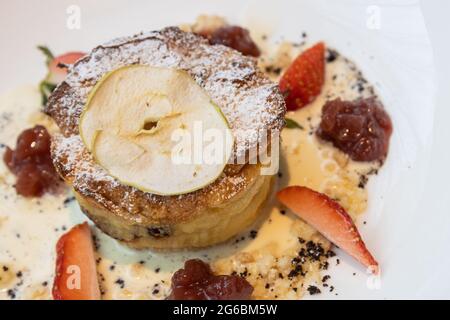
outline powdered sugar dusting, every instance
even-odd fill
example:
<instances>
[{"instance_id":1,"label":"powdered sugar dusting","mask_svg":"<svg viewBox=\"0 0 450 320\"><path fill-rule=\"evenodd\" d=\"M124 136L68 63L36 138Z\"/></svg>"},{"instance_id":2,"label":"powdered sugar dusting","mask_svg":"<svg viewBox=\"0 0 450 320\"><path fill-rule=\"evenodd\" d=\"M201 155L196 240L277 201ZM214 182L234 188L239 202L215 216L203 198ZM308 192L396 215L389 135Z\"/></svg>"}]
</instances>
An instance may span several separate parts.
<instances>
[{"instance_id":1,"label":"powdered sugar dusting","mask_svg":"<svg viewBox=\"0 0 450 320\"><path fill-rule=\"evenodd\" d=\"M96 48L87 56L78 61L70 70L66 80L58 87L50 98L46 110L56 121L66 136L78 133L78 121L90 90L105 73L126 65L141 64L182 69L187 71L221 109L228 121L237 142L233 154L233 160L246 155L249 149L254 148L258 145L258 134L261 130L270 131L279 131L283 127L285 110L284 101L276 84L272 83L268 78L257 70L255 60L227 47L219 45L212 46L202 37L182 31L174 26L163 30L140 34L135 36L116 39ZM247 134L250 129L254 134Z\"/></svg>"},{"instance_id":2,"label":"powdered sugar dusting","mask_svg":"<svg viewBox=\"0 0 450 320\"><path fill-rule=\"evenodd\" d=\"M87 188L86 181L91 180L100 181L112 184L114 187L120 184L112 177L100 166L93 161L92 155L87 152L79 135L74 135L67 138L61 135L55 135L53 138L53 147L52 151L53 159L58 162L57 166L66 176L73 180L78 189L82 189Z\"/></svg>"}]
</instances>

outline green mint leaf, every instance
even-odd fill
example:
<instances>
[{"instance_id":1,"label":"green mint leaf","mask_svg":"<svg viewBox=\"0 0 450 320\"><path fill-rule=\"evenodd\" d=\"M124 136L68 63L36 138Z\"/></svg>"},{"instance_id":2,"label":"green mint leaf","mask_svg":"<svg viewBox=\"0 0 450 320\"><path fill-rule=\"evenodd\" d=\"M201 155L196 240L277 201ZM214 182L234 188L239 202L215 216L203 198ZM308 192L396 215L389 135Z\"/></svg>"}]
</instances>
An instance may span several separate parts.
<instances>
[{"instance_id":1,"label":"green mint leaf","mask_svg":"<svg viewBox=\"0 0 450 320\"><path fill-rule=\"evenodd\" d=\"M43 53L46 58L46 61L47 67L50 63L54 58L54 56L48 47L40 45L41 46L37 46L38 50L39 50Z\"/></svg>"},{"instance_id":2,"label":"green mint leaf","mask_svg":"<svg viewBox=\"0 0 450 320\"><path fill-rule=\"evenodd\" d=\"M53 92L53 91L56 87L56 85L52 83L45 81L43 81L41 85L48 91L49 91L49 93Z\"/></svg>"},{"instance_id":3,"label":"green mint leaf","mask_svg":"<svg viewBox=\"0 0 450 320\"><path fill-rule=\"evenodd\" d=\"M304 127L302 126L294 120L290 119L291 118L287 118L285 119L286 123L286 128L291 129L295 129L295 128L299 129L304 130Z\"/></svg>"},{"instance_id":4,"label":"green mint leaf","mask_svg":"<svg viewBox=\"0 0 450 320\"><path fill-rule=\"evenodd\" d=\"M39 85L39 90L41 94L41 99L43 107L44 106L47 104L48 98L48 97L53 91L56 87L56 85L52 83L48 82L44 80L45 81L41 81Z\"/></svg>"}]
</instances>

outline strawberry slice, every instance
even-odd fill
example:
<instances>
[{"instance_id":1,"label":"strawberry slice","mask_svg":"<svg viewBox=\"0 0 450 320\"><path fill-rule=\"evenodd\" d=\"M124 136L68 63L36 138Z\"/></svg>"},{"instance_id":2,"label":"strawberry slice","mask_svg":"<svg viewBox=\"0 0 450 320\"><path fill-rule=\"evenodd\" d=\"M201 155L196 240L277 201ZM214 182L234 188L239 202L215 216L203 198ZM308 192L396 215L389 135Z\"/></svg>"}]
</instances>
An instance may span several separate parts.
<instances>
[{"instance_id":1,"label":"strawberry slice","mask_svg":"<svg viewBox=\"0 0 450 320\"><path fill-rule=\"evenodd\" d=\"M325 44L321 42L301 53L297 58L296 58L284 73L279 83L280 90L285 95L285 99L287 110L292 111L302 108L310 103L320 94L325 78Z\"/></svg>"},{"instance_id":2,"label":"strawberry slice","mask_svg":"<svg viewBox=\"0 0 450 320\"><path fill-rule=\"evenodd\" d=\"M46 59L46 63L48 70L46 77L40 82L39 87L42 98L42 103L44 106L47 102L49 96L59 83L60 83L64 80L66 76L68 71L66 65L74 64L78 60L86 54L82 52L71 52L55 57L50 50L50 49L44 46L38 46L38 49L45 55Z\"/></svg>"},{"instance_id":3,"label":"strawberry slice","mask_svg":"<svg viewBox=\"0 0 450 320\"><path fill-rule=\"evenodd\" d=\"M277 194L278 200L289 208L297 215L315 228L329 240L355 258L365 266L370 268L372 272L378 273L378 263L367 249L356 227L351 218L342 206L327 196L302 186L292 186L281 190Z\"/></svg>"},{"instance_id":4,"label":"strawberry slice","mask_svg":"<svg viewBox=\"0 0 450 320\"><path fill-rule=\"evenodd\" d=\"M82 52L69 52L67 53L63 54L56 57L51 60L48 66L49 70L49 74L47 78L47 81L56 85L63 81L67 74L67 67L63 66L68 65L74 64L78 60L86 54Z\"/></svg>"},{"instance_id":5,"label":"strawberry slice","mask_svg":"<svg viewBox=\"0 0 450 320\"><path fill-rule=\"evenodd\" d=\"M52 293L55 300L98 300L101 298L98 280L91 232L87 222L75 226L58 240L56 247L57 256L56 261L56 267Z\"/></svg>"}]
</instances>

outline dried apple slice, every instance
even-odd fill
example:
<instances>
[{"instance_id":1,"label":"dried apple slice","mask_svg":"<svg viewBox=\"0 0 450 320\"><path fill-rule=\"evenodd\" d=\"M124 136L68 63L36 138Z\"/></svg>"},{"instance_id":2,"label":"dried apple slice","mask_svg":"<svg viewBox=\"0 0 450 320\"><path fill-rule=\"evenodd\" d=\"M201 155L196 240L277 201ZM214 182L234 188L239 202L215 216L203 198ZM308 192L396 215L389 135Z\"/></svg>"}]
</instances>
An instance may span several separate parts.
<instances>
[{"instance_id":1,"label":"dried apple slice","mask_svg":"<svg viewBox=\"0 0 450 320\"><path fill-rule=\"evenodd\" d=\"M214 181L222 172L231 154L233 146L233 139L231 131L223 114L201 87L184 71L174 69L135 65L117 69L105 75L91 91L80 121L80 134L86 146L92 153L96 161L121 182L147 192L163 195L183 194L200 189Z\"/></svg>"}]
</instances>

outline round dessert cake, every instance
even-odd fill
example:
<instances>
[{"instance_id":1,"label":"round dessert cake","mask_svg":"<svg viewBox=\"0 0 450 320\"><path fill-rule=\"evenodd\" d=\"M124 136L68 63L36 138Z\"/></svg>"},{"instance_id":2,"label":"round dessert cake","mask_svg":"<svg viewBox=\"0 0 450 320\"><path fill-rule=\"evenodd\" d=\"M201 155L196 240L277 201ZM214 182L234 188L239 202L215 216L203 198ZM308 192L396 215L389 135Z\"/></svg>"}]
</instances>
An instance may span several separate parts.
<instances>
[{"instance_id":1,"label":"round dessert cake","mask_svg":"<svg viewBox=\"0 0 450 320\"><path fill-rule=\"evenodd\" d=\"M210 45L206 39L196 34L184 32L174 26L161 30L115 40L97 47L70 67L67 77L53 92L45 109L58 125L62 132L52 137L52 159L58 172L68 185L72 187L82 210L102 231L134 248L172 249L205 247L227 240L254 222L270 192L272 176L261 174L262 164L253 154L273 149L267 136L277 136L284 125L285 103L277 85L272 82L257 69L256 60L223 45ZM129 65L144 65L154 67L170 68L186 72L220 109L227 121L234 139L230 160L218 178L200 189L182 194L162 195L144 191L137 187L123 183L108 172L94 157L80 135L80 119L85 108L91 91L105 74ZM261 131L267 139L261 139Z\"/></svg>"}]
</instances>

